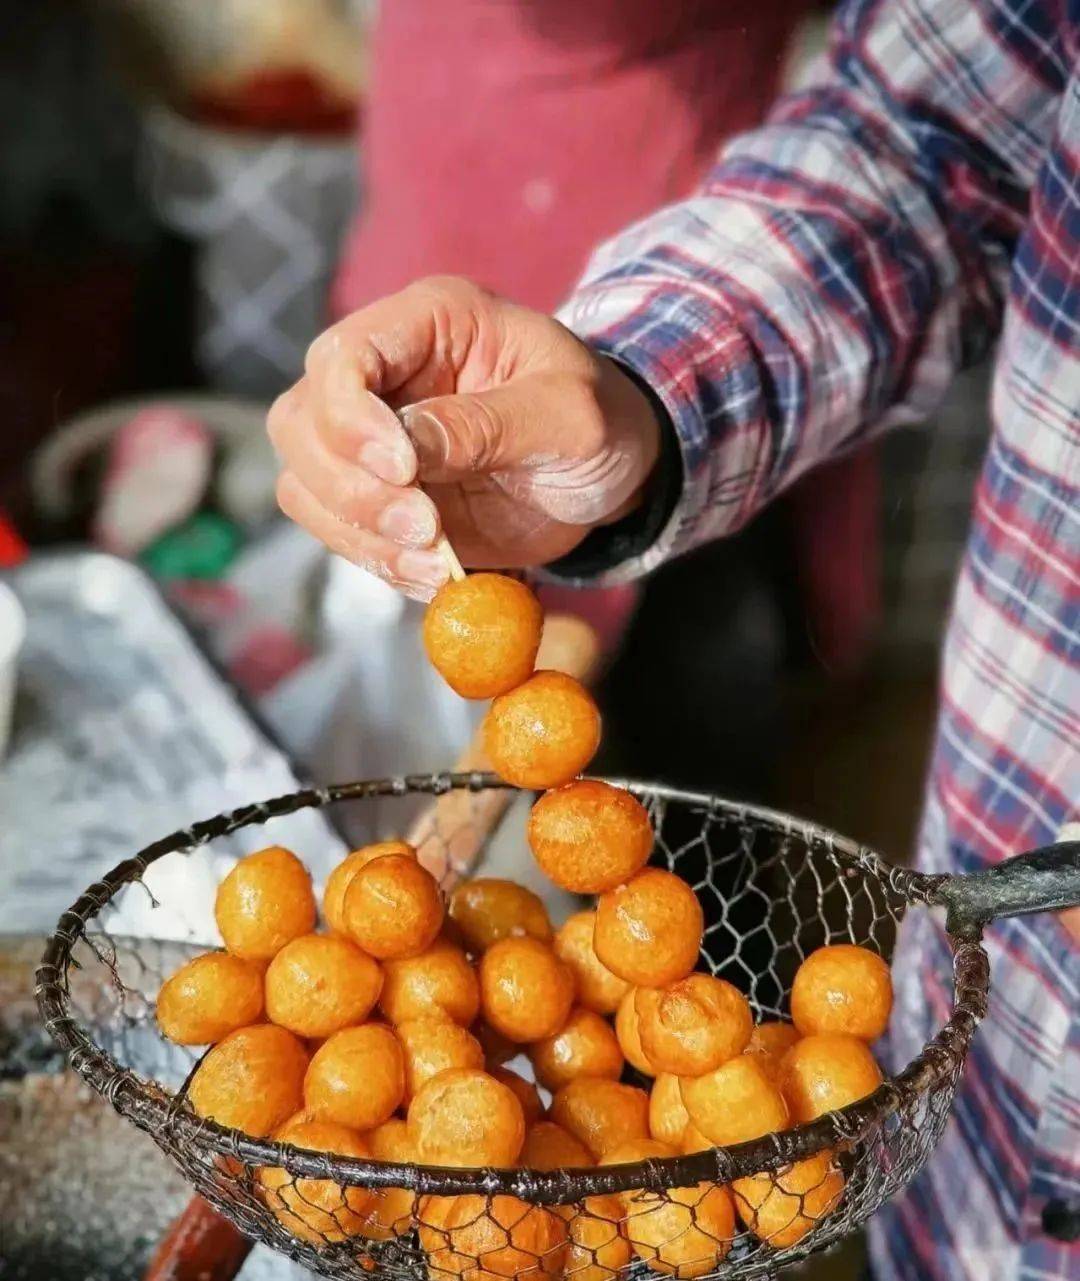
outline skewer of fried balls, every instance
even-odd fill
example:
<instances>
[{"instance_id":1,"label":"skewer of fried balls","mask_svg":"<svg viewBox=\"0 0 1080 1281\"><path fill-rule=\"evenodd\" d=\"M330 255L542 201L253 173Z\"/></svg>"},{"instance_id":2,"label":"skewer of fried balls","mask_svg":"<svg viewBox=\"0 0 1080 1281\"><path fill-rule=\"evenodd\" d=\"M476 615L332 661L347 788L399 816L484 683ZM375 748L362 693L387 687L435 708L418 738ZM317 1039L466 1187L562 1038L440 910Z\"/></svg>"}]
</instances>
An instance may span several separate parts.
<instances>
[{"instance_id":1,"label":"skewer of fried balls","mask_svg":"<svg viewBox=\"0 0 1080 1281\"><path fill-rule=\"evenodd\" d=\"M494 699L481 727L484 750L496 774L517 787L547 791L531 812L527 839L538 862L551 881L573 893L600 894L622 885L645 866L654 840L646 810L630 793L603 782L576 778L589 765L600 743L601 719L595 702L583 683L560 671L534 670L543 630L543 609L527 585L497 573L480 573L450 581L439 590L424 615L423 638L428 658L454 691L469 699Z\"/></svg>"}]
</instances>

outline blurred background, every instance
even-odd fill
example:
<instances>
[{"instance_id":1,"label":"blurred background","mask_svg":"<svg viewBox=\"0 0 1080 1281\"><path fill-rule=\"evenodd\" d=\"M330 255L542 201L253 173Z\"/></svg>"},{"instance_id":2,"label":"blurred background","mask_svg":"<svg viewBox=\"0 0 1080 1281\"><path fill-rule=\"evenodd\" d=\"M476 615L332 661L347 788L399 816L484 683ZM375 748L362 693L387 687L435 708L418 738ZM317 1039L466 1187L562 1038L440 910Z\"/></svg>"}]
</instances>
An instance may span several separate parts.
<instances>
[{"instance_id":1,"label":"blurred background","mask_svg":"<svg viewBox=\"0 0 1080 1281\"><path fill-rule=\"evenodd\" d=\"M433 678L418 644L418 609L322 550L276 515L264 410L301 371L306 344L332 319L429 271L463 273L534 306L553 308L584 266L590 247L625 223L690 190L725 136L756 123L778 93L812 77L830 7L807 0L677 0L381 0L0 0L0 567L28 614L7 763L0 767L0 930L44 930L119 845L295 783L447 768L467 744L477 715ZM984 434L985 380L979 371L965 378L934 421L814 473L740 536L676 562L634 589L543 589L548 608L586 617L603 644L597 687L606 723L601 768L766 802L827 823L901 861L911 852L933 710L938 649ZM340 835L353 844L380 834L378 813ZM68 836L44 867L35 852L61 828ZM309 829L305 838L338 852L340 834ZM518 841L503 865L525 879Z\"/></svg>"}]
</instances>

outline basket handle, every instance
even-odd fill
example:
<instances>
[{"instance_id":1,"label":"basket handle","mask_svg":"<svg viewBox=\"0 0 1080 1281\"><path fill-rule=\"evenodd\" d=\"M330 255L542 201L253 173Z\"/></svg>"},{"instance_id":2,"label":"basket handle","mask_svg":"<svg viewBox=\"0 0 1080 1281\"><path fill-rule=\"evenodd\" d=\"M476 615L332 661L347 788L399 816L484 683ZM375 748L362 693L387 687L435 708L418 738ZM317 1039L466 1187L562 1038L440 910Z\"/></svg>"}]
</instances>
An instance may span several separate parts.
<instances>
[{"instance_id":1,"label":"basket handle","mask_svg":"<svg viewBox=\"0 0 1080 1281\"><path fill-rule=\"evenodd\" d=\"M1047 911L1059 911L1080 906L1080 840L1071 840L1042 847L1014 857L981 871L947 878L938 888L936 898L947 910L947 929L958 937L974 933L993 920Z\"/></svg>"}]
</instances>

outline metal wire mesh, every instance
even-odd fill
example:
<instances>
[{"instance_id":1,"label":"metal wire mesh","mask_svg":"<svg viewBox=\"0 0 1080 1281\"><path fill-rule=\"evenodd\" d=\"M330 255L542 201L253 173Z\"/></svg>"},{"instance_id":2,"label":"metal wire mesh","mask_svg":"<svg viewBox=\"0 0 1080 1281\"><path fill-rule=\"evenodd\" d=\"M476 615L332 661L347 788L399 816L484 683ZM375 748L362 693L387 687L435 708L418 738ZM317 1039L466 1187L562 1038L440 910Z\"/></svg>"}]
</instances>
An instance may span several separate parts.
<instances>
[{"instance_id":1,"label":"metal wire mesh","mask_svg":"<svg viewBox=\"0 0 1080 1281\"><path fill-rule=\"evenodd\" d=\"M764 1277L848 1234L907 1183L928 1159L946 1121L970 1037L985 1008L989 970L977 940L956 941L954 1014L922 1055L868 1098L813 1122L735 1146L624 1165L548 1171L451 1169L346 1158L253 1138L196 1117L185 1094L202 1052L163 1039L153 1018L157 991L176 965L177 945L112 936L108 924L125 895L147 893L143 878L153 862L177 859L226 833L304 808L419 792L443 796L427 825L423 848L449 884L459 874L454 852L464 827L499 803L506 790L488 775L412 776L302 792L220 816L155 843L91 887L61 919L38 971L38 1002L49 1032L68 1050L75 1070L169 1155L199 1193L243 1230L328 1278L356 1278L373 1271L404 1281L568 1276L578 1281L607 1281L651 1271L683 1278ZM707 922L699 966L741 988L758 1018L782 1018L796 968L811 951L831 941L864 944L888 956L903 912L933 902L940 881L883 864L873 853L827 831L774 812L668 788L629 784L649 808L657 838L653 862L675 871L696 890Z\"/></svg>"}]
</instances>

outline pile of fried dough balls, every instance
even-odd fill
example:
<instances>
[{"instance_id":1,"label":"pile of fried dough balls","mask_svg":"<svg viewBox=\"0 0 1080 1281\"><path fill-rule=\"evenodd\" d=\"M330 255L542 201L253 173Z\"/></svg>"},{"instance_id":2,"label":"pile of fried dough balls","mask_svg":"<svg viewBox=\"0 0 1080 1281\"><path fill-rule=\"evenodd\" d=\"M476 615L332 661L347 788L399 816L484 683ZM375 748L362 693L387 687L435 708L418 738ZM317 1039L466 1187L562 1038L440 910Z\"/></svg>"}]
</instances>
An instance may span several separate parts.
<instances>
[{"instance_id":1,"label":"pile of fried dough balls","mask_svg":"<svg viewBox=\"0 0 1080 1281\"><path fill-rule=\"evenodd\" d=\"M513 881L485 878L462 881L447 899L408 843L393 839L353 851L328 876L320 914L308 870L290 850L272 846L241 859L218 888L214 915L226 949L195 957L162 985L156 1011L162 1034L181 1045L210 1046L190 1081L188 1100L199 1115L248 1134L347 1157L454 1167L579 1168L667 1157L756 1138L842 1107L874 1091L883 1078L867 1045L884 1031L893 1001L889 969L879 955L851 944L822 947L802 962L791 993L792 1022L755 1022L745 996L725 980L696 971L705 921L695 893L673 872L647 865L654 838L645 807L626 790L580 777L600 742L599 714L588 691L566 674L533 670L542 624L541 608L528 587L497 574L477 574L441 589L427 612L424 635L429 657L453 688L468 698L495 698L485 721L486 748L496 772L521 787L547 789L532 809L527 838L540 866L556 885L597 899L554 930L541 899ZM736 1220L776 1249L798 1243L840 1201L845 1181L835 1154L826 1151L779 1170L721 1184L596 1196L577 1206L535 1206L508 1195L416 1196L406 1188L369 1189L262 1167L255 1175L266 1204L289 1234L317 1245L359 1237L379 1242L415 1230L434 1281L494 1281L526 1274L610 1281L637 1256L656 1272L690 1279L714 1270L732 1246ZM536 1083L503 1065L518 1053L528 1057Z\"/></svg>"}]
</instances>

